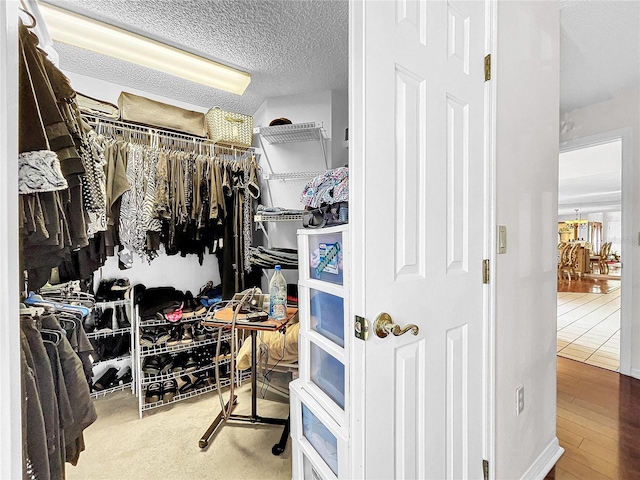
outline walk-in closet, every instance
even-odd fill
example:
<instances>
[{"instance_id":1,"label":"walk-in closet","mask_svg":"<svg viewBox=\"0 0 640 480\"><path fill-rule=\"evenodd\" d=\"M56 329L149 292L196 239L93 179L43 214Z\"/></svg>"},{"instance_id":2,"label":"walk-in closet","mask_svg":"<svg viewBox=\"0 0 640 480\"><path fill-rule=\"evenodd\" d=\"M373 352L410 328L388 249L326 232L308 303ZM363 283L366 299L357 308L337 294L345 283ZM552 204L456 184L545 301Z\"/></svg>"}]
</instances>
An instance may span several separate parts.
<instances>
[{"instance_id":1,"label":"walk-in closet","mask_svg":"<svg viewBox=\"0 0 640 480\"><path fill-rule=\"evenodd\" d=\"M230 0L182 1L17 0L18 133L18 193L20 324L23 472L24 479L209 478L343 478L346 472L349 431L349 281L348 65L348 1ZM272 280L282 273L286 287Z\"/></svg>"}]
</instances>

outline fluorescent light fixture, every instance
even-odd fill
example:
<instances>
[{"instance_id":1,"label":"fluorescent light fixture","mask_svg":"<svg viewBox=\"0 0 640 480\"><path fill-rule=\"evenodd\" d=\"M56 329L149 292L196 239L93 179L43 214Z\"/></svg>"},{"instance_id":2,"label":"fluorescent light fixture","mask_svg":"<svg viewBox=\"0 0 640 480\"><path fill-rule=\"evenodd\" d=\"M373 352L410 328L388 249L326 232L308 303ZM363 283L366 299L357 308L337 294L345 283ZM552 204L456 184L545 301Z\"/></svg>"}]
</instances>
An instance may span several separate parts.
<instances>
[{"instance_id":1,"label":"fluorescent light fixture","mask_svg":"<svg viewBox=\"0 0 640 480\"><path fill-rule=\"evenodd\" d=\"M48 31L54 40L164 72L198 83L239 95L243 94L251 80L250 74L215 62L107 24L40 2L39 7L45 19Z\"/></svg>"}]
</instances>

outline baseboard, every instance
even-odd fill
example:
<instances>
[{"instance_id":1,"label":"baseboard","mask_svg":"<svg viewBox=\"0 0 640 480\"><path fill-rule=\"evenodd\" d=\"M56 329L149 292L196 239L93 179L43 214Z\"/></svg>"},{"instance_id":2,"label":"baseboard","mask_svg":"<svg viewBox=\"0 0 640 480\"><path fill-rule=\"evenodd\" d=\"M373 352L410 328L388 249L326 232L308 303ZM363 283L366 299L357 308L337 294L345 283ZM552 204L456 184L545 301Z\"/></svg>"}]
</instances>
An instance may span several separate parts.
<instances>
[{"instance_id":1,"label":"baseboard","mask_svg":"<svg viewBox=\"0 0 640 480\"><path fill-rule=\"evenodd\" d=\"M631 376L636 379L640 379L640 369L633 369L632 367L631 372Z\"/></svg>"},{"instance_id":2,"label":"baseboard","mask_svg":"<svg viewBox=\"0 0 640 480\"><path fill-rule=\"evenodd\" d=\"M533 463L527 471L522 477L522 480L543 480L545 477L554 466L564 452L564 450L559 444L557 437L556 436Z\"/></svg>"}]
</instances>

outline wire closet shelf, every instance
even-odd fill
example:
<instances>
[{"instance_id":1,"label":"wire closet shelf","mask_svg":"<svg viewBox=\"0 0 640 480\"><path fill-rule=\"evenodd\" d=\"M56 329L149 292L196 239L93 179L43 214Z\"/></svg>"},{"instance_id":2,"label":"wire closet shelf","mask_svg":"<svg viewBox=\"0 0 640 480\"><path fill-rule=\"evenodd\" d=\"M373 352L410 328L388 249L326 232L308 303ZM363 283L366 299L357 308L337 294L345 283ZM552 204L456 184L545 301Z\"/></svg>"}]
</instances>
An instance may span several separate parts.
<instances>
[{"instance_id":1,"label":"wire closet shelf","mask_svg":"<svg viewBox=\"0 0 640 480\"><path fill-rule=\"evenodd\" d=\"M242 157L248 154L260 155L261 151L253 147L247 147L222 144L218 144L205 137L196 136L165 129L150 125L138 124L92 115L83 114L82 117L87 123L95 129L98 134L109 132L124 134L127 140L140 139L152 145L154 141L161 144L168 143L178 143L185 147L192 147L193 149L203 153L212 151L224 155L230 155L238 157Z\"/></svg>"}]
</instances>

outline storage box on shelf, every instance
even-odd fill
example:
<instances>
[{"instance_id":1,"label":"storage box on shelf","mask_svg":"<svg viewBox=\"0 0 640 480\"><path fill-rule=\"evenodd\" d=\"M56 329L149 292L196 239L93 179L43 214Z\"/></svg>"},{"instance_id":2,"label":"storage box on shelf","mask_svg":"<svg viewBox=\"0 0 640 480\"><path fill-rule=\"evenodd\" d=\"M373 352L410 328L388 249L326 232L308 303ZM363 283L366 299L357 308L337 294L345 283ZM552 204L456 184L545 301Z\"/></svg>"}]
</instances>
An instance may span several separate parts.
<instances>
[{"instance_id":1,"label":"storage box on shelf","mask_svg":"<svg viewBox=\"0 0 640 480\"><path fill-rule=\"evenodd\" d=\"M138 386L139 416L142 417L144 411L160 407L206 393L217 389L215 370L218 363L220 372L220 387L230 386L230 349L229 342L238 340L231 338L230 332L225 332L220 336L221 348L221 355L217 357L218 329L207 330L199 324L207 315L198 315L175 322L159 318L150 320L140 320L136 310L136 334L135 343L138 354L137 362L139 379ZM180 337L172 336L167 329L173 329L183 332ZM149 334L156 339L155 345L148 340ZM158 393L157 398L147 394L151 388L151 393ZM238 381L245 380L248 376L243 374ZM184 336L184 331L191 332Z\"/></svg>"},{"instance_id":2,"label":"storage box on shelf","mask_svg":"<svg viewBox=\"0 0 640 480\"><path fill-rule=\"evenodd\" d=\"M128 299L101 301L96 302L93 308L94 329L86 335L94 347L95 354L91 387L91 396L95 398L116 391L128 389L135 393L134 337L131 321L132 317L132 301ZM117 369L115 376L104 375L111 369Z\"/></svg>"},{"instance_id":3,"label":"storage box on shelf","mask_svg":"<svg viewBox=\"0 0 640 480\"><path fill-rule=\"evenodd\" d=\"M294 478L346 478L348 470L349 406L349 373L348 366L350 335L349 308L348 224L316 230L310 229L298 230L299 278L298 292L299 296L300 328L299 355L300 378L292 383L291 418L293 442Z\"/></svg>"}]
</instances>

